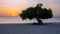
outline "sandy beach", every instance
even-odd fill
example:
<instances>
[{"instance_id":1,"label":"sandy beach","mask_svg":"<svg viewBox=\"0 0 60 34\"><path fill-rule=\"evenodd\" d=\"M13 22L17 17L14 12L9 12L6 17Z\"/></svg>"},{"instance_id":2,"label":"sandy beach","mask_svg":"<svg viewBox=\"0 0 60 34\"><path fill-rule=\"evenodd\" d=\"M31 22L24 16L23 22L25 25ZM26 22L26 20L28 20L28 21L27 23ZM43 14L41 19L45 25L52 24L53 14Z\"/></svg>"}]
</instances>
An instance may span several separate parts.
<instances>
[{"instance_id":1,"label":"sandy beach","mask_svg":"<svg viewBox=\"0 0 60 34\"><path fill-rule=\"evenodd\" d=\"M51 24L39 25L30 25L28 24L29 25L25 24L0 24L0 34L60 34L60 23L49 23Z\"/></svg>"}]
</instances>

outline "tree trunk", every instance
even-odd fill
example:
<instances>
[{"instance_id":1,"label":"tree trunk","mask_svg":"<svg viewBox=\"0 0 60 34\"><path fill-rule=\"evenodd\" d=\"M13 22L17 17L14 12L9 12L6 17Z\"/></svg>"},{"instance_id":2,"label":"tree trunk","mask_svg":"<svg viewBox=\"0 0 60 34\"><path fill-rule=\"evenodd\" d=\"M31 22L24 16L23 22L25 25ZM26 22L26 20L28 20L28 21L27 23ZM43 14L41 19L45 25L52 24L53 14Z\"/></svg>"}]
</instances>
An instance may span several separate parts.
<instances>
[{"instance_id":1,"label":"tree trunk","mask_svg":"<svg viewBox=\"0 0 60 34\"><path fill-rule=\"evenodd\" d=\"M38 18L35 19L38 21L38 24L43 24L42 20L41 20Z\"/></svg>"}]
</instances>

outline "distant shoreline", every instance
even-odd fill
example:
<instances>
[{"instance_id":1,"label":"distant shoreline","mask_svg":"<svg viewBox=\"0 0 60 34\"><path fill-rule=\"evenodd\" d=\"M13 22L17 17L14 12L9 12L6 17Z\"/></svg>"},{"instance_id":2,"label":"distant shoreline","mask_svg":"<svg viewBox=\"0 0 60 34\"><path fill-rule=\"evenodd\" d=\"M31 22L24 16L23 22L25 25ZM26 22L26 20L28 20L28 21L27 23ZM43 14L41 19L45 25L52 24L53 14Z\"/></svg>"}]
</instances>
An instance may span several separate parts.
<instances>
[{"instance_id":1,"label":"distant shoreline","mask_svg":"<svg viewBox=\"0 0 60 34\"><path fill-rule=\"evenodd\" d=\"M18 24L23 25L32 24L34 23L0 23L1 24ZM45 22L47 23L42 23L45 24L60 24L60 22Z\"/></svg>"}]
</instances>

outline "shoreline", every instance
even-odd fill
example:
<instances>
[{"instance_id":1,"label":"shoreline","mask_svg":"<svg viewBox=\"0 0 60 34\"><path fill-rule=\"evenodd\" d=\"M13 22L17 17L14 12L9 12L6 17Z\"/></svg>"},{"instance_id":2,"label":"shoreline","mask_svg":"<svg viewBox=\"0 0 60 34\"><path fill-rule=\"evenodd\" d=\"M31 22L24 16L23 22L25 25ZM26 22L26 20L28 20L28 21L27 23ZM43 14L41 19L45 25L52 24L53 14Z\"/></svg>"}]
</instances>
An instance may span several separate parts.
<instances>
[{"instance_id":1,"label":"shoreline","mask_svg":"<svg viewBox=\"0 0 60 34\"><path fill-rule=\"evenodd\" d=\"M26 24L24 25L30 24L34 24L32 23L0 23L1 24L18 24L23 25ZM44 22L46 23L42 23L45 24L60 24L60 22Z\"/></svg>"}]
</instances>

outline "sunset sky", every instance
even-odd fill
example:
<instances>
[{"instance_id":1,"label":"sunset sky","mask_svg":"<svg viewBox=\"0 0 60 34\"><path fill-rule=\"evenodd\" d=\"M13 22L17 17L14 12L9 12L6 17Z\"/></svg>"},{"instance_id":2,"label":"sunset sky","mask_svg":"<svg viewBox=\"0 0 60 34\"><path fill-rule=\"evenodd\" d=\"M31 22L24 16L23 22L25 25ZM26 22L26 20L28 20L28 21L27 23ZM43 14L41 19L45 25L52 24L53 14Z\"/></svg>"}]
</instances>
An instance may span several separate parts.
<instances>
[{"instance_id":1,"label":"sunset sky","mask_svg":"<svg viewBox=\"0 0 60 34\"><path fill-rule=\"evenodd\" d=\"M18 16L19 13L21 13L21 10L25 9L31 6L32 8L32 6L36 6L37 3L42 3L43 5L43 7L50 8L52 9L54 17L55 16L60 16L60 0L0 0L0 16Z\"/></svg>"}]
</instances>

